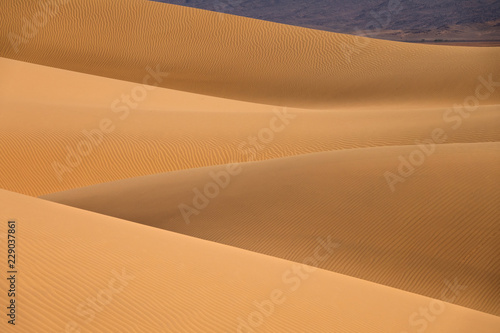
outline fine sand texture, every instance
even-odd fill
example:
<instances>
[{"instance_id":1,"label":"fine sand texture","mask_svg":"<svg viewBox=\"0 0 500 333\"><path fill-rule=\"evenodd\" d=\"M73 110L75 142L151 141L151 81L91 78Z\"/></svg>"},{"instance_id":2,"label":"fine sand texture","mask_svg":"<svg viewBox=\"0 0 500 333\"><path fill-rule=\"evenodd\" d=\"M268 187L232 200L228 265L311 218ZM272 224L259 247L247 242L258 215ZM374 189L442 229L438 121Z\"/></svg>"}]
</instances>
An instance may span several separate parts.
<instances>
[{"instance_id":1,"label":"fine sand texture","mask_svg":"<svg viewBox=\"0 0 500 333\"><path fill-rule=\"evenodd\" d=\"M76 332L237 332L347 332L420 333L425 332L500 332L500 48L432 45L386 41L303 28L144 0L49 0L41 2L5 0L0 13L0 258L1 332L43 333ZM7 324L7 291L12 286L6 278L9 220L16 220L16 326Z\"/></svg>"},{"instance_id":2,"label":"fine sand texture","mask_svg":"<svg viewBox=\"0 0 500 333\"><path fill-rule=\"evenodd\" d=\"M26 20L36 19L41 7L33 2L9 0L1 7L0 30L7 32L0 45L0 56L80 72L140 83L144 82L148 67L169 73L168 77L161 76L159 84L164 87L222 97L285 106L320 107L385 104L390 105L448 106L460 102L474 90L478 75L494 72L498 74L500 53L498 48L453 47L411 44L371 39L303 28L229 15L222 16L218 13L142 0L70 0L55 8L45 7L46 19L44 26L29 25ZM500 98L497 94L488 104L499 104Z\"/></svg>"},{"instance_id":3,"label":"fine sand texture","mask_svg":"<svg viewBox=\"0 0 500 333\"><path fill-rule=\"evenodd\" d=\"M0 323L1 332L246 332L332 332L332 328L344 332L404 332L409 326L409 319L420 307L428 309L437 304L442 312L433 324L428 324L427 332L496 332L500 324L500 318L473 310L327 271L259 254L61 205L22 195L0 190L0 200L10 209L0 211L0 219L5 220L15 218L22 251L19 266L19 286L23 291L17 299L19 312L22 317L16 327L9 327L4 319ZM7 286L7 279L0 279L0 287L3 291ZM6 256L5 246L1 246L1 256ZM259 314L258 303L265 308ZM329 253L322 249L321 256Z\"/></svg>"},{"instance_id":4,"label":"fine sand texture","mask_svg":"<svg viewBox=\"0 0 500 333\"><path fill-rule=\"evenodd\" d=\"M419 167L406 170L409 174L391 190L385 177L386 172L397 173L398 161L421 151L417 146L383 147L327 152L267 161L196 169L136 178L48 195L45 199L257 252L299 262L313 252L318 237L329 237L342 245L334 255L319 263L318 267L435 298L440 298L449 280L458 283L465 288L455 300L457 304L500 316L500 296L498 288L500 246L498 242L500 213L500 143L438 145Z\"/></svg>"},{"instance_id":5,"label":"fine sand texture","mask_svg":"<svg viewBox=\"0 0 500 333\"><path fill-rule=\"evenodd\" d=\"M431 140L433 131L441 127L446 133L446 143L500 142L500 107L482 101L475 111L469 112L463 108L457 109L436 107L432 108L376 106L317 110L275 107L268 105L243 102L148 86L146 98L134 102L131 106L121 99L133 96L137 84L0 58L0 68L10 80L0 80L0 148L5 158L0 159L0 188L35 196L122 179L178 170L240 162L257 161L316 152L357 148L403 145L413 145ZM500 95L500 88L490 96Z\"/></svg>"}]
</instances>

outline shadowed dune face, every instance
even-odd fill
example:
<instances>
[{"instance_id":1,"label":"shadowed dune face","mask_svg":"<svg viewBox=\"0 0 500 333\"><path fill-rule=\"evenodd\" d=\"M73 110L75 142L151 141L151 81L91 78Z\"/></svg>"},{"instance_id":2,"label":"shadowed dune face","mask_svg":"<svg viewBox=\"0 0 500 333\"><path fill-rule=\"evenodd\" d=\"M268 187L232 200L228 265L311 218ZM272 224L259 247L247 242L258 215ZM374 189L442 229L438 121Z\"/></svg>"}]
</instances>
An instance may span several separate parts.
<instances>
[{"instance_id":1,"label":"shadowed dune face","mask_svg":"<svg viewBox=\"0 0 500 333\"><path fill-rule=\"evenodd\" d=\"M227 169L221 166L175 172L115 182L48 195L43 198L68 205L294 261L299 261L313 252L317 238L327 235L343 245L333 256L316 264L322 268L435 298L441 298L446 281L456 281L466 289L454 300L455 304L498 315L500 296L497 289L500 272L496 254L500 249L496 238L500 231L499 188L499 143L438 145L419 167L410 164L400 167L408 176L392 192L385 176L388 171L397 173L399 158L408 158L421 150L416 146L369 148L314 154L254 163L240 164Z\"/></svg>"},{"instance_id":2,"label":"shadowed dune face","mask_svg":"<svg viewBox=\"0 0 500 333\"><path fill-rule=\"evenodd\" d=\"M479 73L499 73L498 59L500 52L497 48L459 48L405 44L312 30L228 15L222 21L218 13L140 0L126 0L118 2L109 0L73 0L51 11L44 26L30 30L19 17L32 18L41 9L33 3L9 1L5 4L0 21L0 30L9 32L9 38L3 37L0 46L0 56L65 69L140 83L144 81L145 69L149 67L156 73L162 87L241 100L278 105L306 107L322 107L383 104L394 105L446 106L459 102L473 90ZM498 97L489 104L499 103Z\"/></svg>"}]
</instances>

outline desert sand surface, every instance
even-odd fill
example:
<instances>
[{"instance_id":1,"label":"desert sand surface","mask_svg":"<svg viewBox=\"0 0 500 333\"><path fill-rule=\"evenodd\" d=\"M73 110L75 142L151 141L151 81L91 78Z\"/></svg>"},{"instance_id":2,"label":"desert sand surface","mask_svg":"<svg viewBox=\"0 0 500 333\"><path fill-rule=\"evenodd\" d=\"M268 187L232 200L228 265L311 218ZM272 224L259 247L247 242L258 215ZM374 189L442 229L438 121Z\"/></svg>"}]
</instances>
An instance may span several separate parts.
<instances>
[{"instance_id":1,"label":"desert sand surface","mask_svg":"<svg viewBox=\"0 0 500 333\"><path fill-rule=\"evenodd\" d=\"M499 48L453 48L455 47L419 45L371 39L303 28L247 18L227 15L221 20L220 13L141 0L73 0L60 5L44 26L30 31L21 17L31 18L40 10L39 6L26 2L8 1L3 7L0 28L20 38L4 39L0 47L0 56L43 65L139 83L143 83L147 66L170 74L161 78L161 87L241 100L292 107L331 107L373 104L424 106L448 106L460 102L474 91L478 75L491 73L494 67L498 73ZM499 104L500 94L489 100L489 104Z\"/></svg>"},{"instance_id":2,"label":"desert sand surface","mask_svg":"<svg viewBox=\"0 0 500 333\"><path fill-rule=\"evenodd\" d=\"M87 332L202 332L332 332L332 327L345 332L401 332L408 328L408 316L422 307L429 308L436 300L327 271L259 254L61 205L22 195L0 190L0 200L10 208L8 216L3 209L0 216L4 221L14 216L19 224L18 235L23 238L22 259L18 269L23 271L20 284L24 291L18 298L23 317L17 332L74 332L74 328ZM452 304L439 302L442 312L436 322L429 326L428 332L468 332L472 330L494 333L500 324L500 318ZM247 317L257 310L255 303L274 304L268 307L269 314L260 325L248 326ZM292 267L300 267L299 276L292 272ZM4 290L8 282L2 278L0 285ZM3 332L7 325L3 319L0 325ZM6 254L2 246L2 255Z\"/></svg>"},{"instance_id":3,"label":"desert sand surface","mask_svg":"<svg viewBox=\"0 0 500 333\"><path fill-rule=\"evenodd\" d=\"M0 113L0 148L7 158L0 159L0 167L4 174L0 179L0 188L35 196L117 180L171 171L240 162L263 160L316 152L368 147L410 145L431 140L433 129L442 128L446 131L446 143L500 142L500 107L482 102L474 112L460 111L464 114L444 108L409 108L385 106L352 108L314 109L280 108L269 105L244 102L160 88L152 87L143 101L136 101L130 108L122 101L123 96L130 96L137 84L0 58L0 67L10 80L0 81L0 107L5 111ZM109 131L100 131L101 122L110 121ZM269 127L277 128L269 136Z\"/></svg>"},{"instance_id":4,"label":"desert sand surface","mask_svg":"<svg viewBox=\"0 0 500 333\"><path fill-rule=\"evenodd\" d=\"M420 332L498 332L500 328L500 241L500 47L441 46L393 42L298 27L143 0L63 0L59 5L7 0L0 11L0 256L7 258L8 220L17 221L18 267L17 326L10 325L1 312L0 331L37 332ZM1 259L0 303L7 303L6 259Z\"/></svg>"},{"instance_id":5,"label":"desert sand surface","mask_svg":"<svg viewBox=\"0 0 500 333\"><path fill-rule=\"evenodd\" d=\"M495 143L438 145L433 154L402 183L396 184L394 194L389 189L383 173L392 170L399 156L407 156L418 148L414 146L388 147L344 150L228 166L218 166L162 174L98 185L49 195L43 198L69 205L285 259L299 261L313 251L318 237L330 237L341 244L337 254L318 264L321 268L439 299L447 280L455 280L467 288L454 302L477 310L500 315L500 295L497 288L500 271L497 255L500 249L497 239L500 230L499 187L500 143ZM482 172L476 171L479 163Z\"/></svg>"}]
</instances>

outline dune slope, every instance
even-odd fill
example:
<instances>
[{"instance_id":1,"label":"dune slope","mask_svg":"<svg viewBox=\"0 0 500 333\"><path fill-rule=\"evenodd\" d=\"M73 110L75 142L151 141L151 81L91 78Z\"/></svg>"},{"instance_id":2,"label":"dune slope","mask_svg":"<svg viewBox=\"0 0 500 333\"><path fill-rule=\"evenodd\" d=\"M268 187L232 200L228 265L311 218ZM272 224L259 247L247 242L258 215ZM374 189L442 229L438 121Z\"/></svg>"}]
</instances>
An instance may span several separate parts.
<instances>
[{"instance_id":1,"label":"dune slope","mask_svg":"<svg viewBox=\"0 0 500 333\"><path fill-rule=\"evenodd\" d=\"M498 48L447 47L409 44L371 39L308 29L228 15L222 21L219 13L142 0L73 0L57 7L43 7L38 3L9 0L4 3L0 18L0 30L4 32L0 45L0 56L65 69L140 83L151 79L152 71L162 87L236 99L278 105L315 107L378 104L446 106L460 102L474 90L478 76L493 74L498 77L500 52ZM500 97L496 96L489 104L499 104ZM32 22L39 19L38 27Z\"/></svg>"},{"instance_id":2,"label":"dune slope","mask_svg":"<svg viewBox=\"0 0 500 333\"><path fill-rule=\"evenodd\" d=\"M401 331L407 329L409 316L421 307L428 307L435 303L440 306L440 313L433 323L427 323L429 332L441 332L445 330L464 332L480 328L482 332L494 332L500 325L500 318L461 307L370 283L311 267L299 266L304 277L298 278L291 273L294 263L133 223L1 190L0 199L9 208L0 210L0 220L5 221L15 218L17 225L18 252L22 260L18 265L18 316L16 327L8 327L5 319L0 322L1 332L72 332L76 329L85 332L273 332L281 331L294 332L316 331L373 332ZM259 315L255 303L269 304L271 299L280 301L269 308L266 317ZM283 279L284 274L299 280L292 283ZM7 286L7 279L0 279L0 287L3 291ZM258 318L251 327L248 316ZM1 246L1 254L5 254L5 246Z\"/></svg>"},{"instance_id":3,"label":"dune slope","mask_svg":"<svg viewBox=\"0 0 500 333\"><path fill-rule=\"evenodd\" d=\"M499 245L497 240L500 229L500 202L499 143L436 145L431 155L424 158L423 164L414 168L412 175L401 176L403 181L394 183L394 193L386 180L386 172L397 174L400 159L408 159L421 150L415 146L387 147L344 150L229 166L219 166L174 172L130 179L47 195L45 199L245 249L298 262L313 252L317 237L328 237L342 244L336 255L318 264L321 268L439 299L449 280L467 288L454 301L458 304L499 316L500 295L497 288L500 272L498 262Z\"/></svg>"},{"instance_id":4,"label":"dune slope","mask_svg":"<svg viewBox=\"0 0 500 333\"><path fill-rule=\"evenodd\" d=\"M35 196L122 179L177 170L240 162L255 161L323 151L376 146L409 145L430 140L434 129L441 128L446 131L447 143L460 143L500 141L500 107L496 105L481 105L473 112L468 112L463 108L457 111L444 108L393 108L386 106L316 110L289 108L278 108L268 105L243 102L148 86L147 98L135 101L129 108L122 100L131 95L137 85L129 82L105 78L0 58L0 67L8 80L0 80L0 149L4 158L0 159L0 188ZM100 129L103 121L105 125L106 133ZM500 90L493 93L500 95Z\"/></svg>"}]
</instances>

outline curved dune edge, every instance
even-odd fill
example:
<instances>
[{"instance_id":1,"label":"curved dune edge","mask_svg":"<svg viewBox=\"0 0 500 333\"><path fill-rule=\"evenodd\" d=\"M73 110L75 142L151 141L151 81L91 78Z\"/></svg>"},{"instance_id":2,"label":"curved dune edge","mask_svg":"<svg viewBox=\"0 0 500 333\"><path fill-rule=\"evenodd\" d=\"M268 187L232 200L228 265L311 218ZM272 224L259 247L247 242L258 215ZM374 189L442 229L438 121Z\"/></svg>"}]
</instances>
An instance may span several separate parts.
<instances>
[{"instance_id":1,"label":"curved dune edge","mask_svg":"<svg viewBox=\"0 0 500 333\"><path fill-rule=\"evenodd\" d=\"M399 158L406 158L420 149L416 146L384 147L328 152L228 166L219 166L174 172L130 179L47 195L44 199L181 233L293 261L300 261L314 249L317 237L328 237L342 244L336 255L320 263L321 268L438 299L449 280L465 286L466 290L455 300L456 304L500 316L500 299L497 286L500 272L496 259L500 246L496 239L500 229L500 194L498 166L500 161L500 143L436 145L434 152L402 182L396 183L392 192L384 176L387 171L398 175Z\"/></svg>"},{"instance_id":2,"label":"curved dune edge","mask_svg":"<svg viewBox=\"0 0 500 333\"><path fill-rule=\"evenodd\" d=\"M282 281L283 273L289 274L294 263L125 221L1 190L0 199L9 208L0 210L0 219L4 221L15 218L18 228L19 252L23 259L18 266L19 275L18 318L15 330L19 332L70 332L73 328L94 332L238 332L238 324L256 310L254 302L265 302L272 291L281 290L279 302L259 326L253 327L260 332L304 332L313 330L317 332L402 332L409 328L408 318L421 307L428 308L438 305L440 314L432 322L426 322L427 332L468 332L472 331L495 332L500 324L500 318L454 305L322 270L310 272L296 285ZM6 289L6 279L0 279L0 288ZM239 332L255 331L241 326ZM8 324L2 319L0 326L4 330ZM298 287L294 291L288 290L292 286Z\"/></svg>"},{"instance_id":3,"label":"curved dune edge","mask_svg":"<svg viewBox=\"0 0 500 333\"><path fill-rule=\"evenodd\" d=\"M23 18L29 21L40 10L39 3L8 0L3 6L0 21L0 30L7 32L0 45L0 56L85 73L142 83L151 68L155 71L162 87L234 99L277 105L308 107L367 105L447 106L461 102L474 91L478 76L492 74L499 77L500 48L483 48L418 45L370 39L302 28L228 15L221 19L221 14L212 12L142 0L73 0L50 11L47 22L43 27L31 29ZM500 104L498 95L487 104Z\"/></svg>"},{"instance_id":4,"label":"curved dune edge","mask_svg":"<svg viewBox=\"0 0 500 333\"><path fill-rule=\"evenodd\" d=\"M477 110L466 114L467 118L443 108L393 108L381 105L368 108L339 108L323 110L310 110L290 108L278 108L268 105L243 102L200 95L161 88L148 91L147 97L124 110L123 96L130 96L138 86L132 83L0 58L0 67L8 80L0 80L0 149L4 157L0 161L0 188L35 196L112 181L171 171L255 160L263 160L323 151L380 146L409 145L430 140L434 129L441 128L446 131L447 143L462 143L500 141L500 106L481 105ZM109 121L112 132L103 132L100 128L103 121Z\"/></svg>"}]
</instances>

